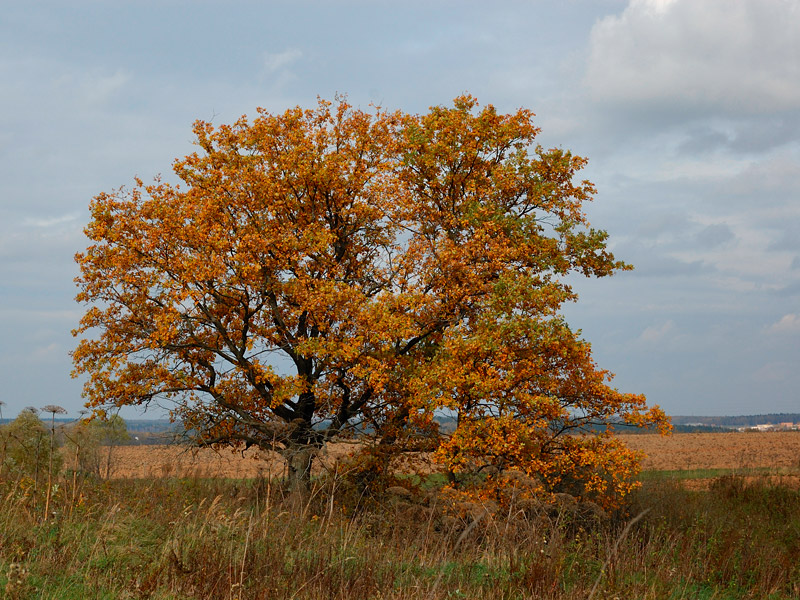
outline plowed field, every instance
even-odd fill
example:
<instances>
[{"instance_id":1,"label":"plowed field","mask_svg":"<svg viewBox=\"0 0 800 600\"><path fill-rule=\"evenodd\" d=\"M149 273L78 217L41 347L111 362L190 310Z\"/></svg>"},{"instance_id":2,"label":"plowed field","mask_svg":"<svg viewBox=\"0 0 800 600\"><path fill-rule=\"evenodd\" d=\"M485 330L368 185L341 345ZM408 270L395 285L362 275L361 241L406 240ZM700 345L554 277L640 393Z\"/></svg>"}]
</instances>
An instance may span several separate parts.
<instances>
[{"instance_id":1,"label":"plowed field","mask_svg":"<svg viewBox=\"0 0 800 600\"><path fill-rule=\"evenodd\" d=\"M644 451L648 457L643 461L643 469L648 470L748 469L768 469L800 471L800 432L781 432L745 433L713 433L677 434L667 437L656 435L636 435L620 436L633 449Z\"/></svg>"},{"instance_id":2,"label":"plowed field","mask_svg":"<svg viewBox=\"0 0 800 600\"><path fill-rule=\"evenodd\" d=\"M800 473L800 432L770 432L766 433L726 433L678 434L668 437L653 435L633 435L621 436L633 449L645 451L644 469L657 471L722 469L755 470L767 469L782 473ZM172 476L228 477L235 478L283 474L284 463L275 455L260 455L252 451L242 454L225 451L216 452L210 449L188 450L178 446L126 446L113 449L112 476L132 478ZM353 449L351 444L337 444L332 446L325 456L321 468Z\"/></svg>"},{"instance_id":3,"label":"plowed field","mask_svg":"<svg viewBox=\"0 0 800 600\"><path fill-rule=\"evenodd\" d=\"M149 446L125 446L113 448L111 477L124 478L136 478L178 476L249 478L260 476L278 476L283 474L285 467L284 462L278 454L259 452L252 449L243 453L226 450L217 451L210 449L187 448L174 445ZM315 471L322 470L353 449L354 444L340 443L331 446L324 454L321 461L315 461Z\"/></svg>"}]
</instances>

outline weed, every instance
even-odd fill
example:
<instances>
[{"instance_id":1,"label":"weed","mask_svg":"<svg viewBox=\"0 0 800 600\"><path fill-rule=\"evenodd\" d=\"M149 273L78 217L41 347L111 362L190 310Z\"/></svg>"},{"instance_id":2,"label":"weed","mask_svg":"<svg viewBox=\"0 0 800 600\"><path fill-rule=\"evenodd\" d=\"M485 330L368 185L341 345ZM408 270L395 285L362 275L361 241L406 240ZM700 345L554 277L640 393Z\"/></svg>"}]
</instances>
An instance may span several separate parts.
<instances>
[{"instance_id":1,"label":"weed","mask_svg":"<svg viewBox=\"0 0 800 600\"><path fill-rule=\"evenodd\" d=\"M795 598L800 587L800 492L762 480L723 475L706 491L687 491L673 478L647 479L626 511L602 518L569 496L555 504L469 507L454 514L431 488L412 498L402 492L368 498L348 488L346 481L321 478L301 505L287 495L278 481L206 479L83 480L78 494L54 494L49 501L53 518L42 519L47 497L26 495L20 480L3 483L0 510L0 584L7 598L170 598L218 600L431 599L457 598L514 600L533 597L554 600L585 598ZM74 496L84 500L72 507Z\"/></svg>"},{"instance_id":2,"label":"weed","mask_svg":"<svg viewBox=\"0 0 800 600\"><path fill-rule=\"evenodd\" d=\"M29 571L22 563L13 562L9 564L6 575L6 583L4 587L5 597L9 600L19 600L24 598L33 591L33 587L29 581Z\"/></svg>"}]
</instances>

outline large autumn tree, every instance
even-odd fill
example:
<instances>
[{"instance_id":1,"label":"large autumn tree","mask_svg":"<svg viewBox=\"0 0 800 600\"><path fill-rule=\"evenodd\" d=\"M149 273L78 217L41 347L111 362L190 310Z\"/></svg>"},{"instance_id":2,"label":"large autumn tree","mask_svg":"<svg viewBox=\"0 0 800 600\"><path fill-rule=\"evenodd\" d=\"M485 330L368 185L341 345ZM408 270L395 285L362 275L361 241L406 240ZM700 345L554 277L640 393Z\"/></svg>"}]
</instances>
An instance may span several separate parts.
<instances>
[{"instance_id":1,"label":"large autumn tree","mask_svg":"<svg viewBox=\"0 0 800 600\"><path fill-rule=\"evenodd\" d=\"M89 374L84 389L90 408L167 402L203 445L257 446L282 452L295 485L307 480L316 451L353 429L374 441L373 456L389 457L409 449L428 449L456 483L460 474L491 467L489 481L510 469L523 472L549 491L569 480L600 496L621 492L636 460L612 438L591 428L612 418L635 424L665 424L663 412L646 408L644 396L620 393L609 385L610 375L595 366L588 346L560 316L560 306L577 298L565 279L572 273L601 277L627 267L606 249L606 233L589 227L581 207L595 193L591 183L575 179L585 160L562 150L534 146L537 129L527 109L504 115L466 95L422 115L356 109L342 99L275 115L259 109L257 118L216 127L201 121L194 126L198 151L174 163L180 186L159 181L99 195L91 202L90 247L79 255L78 301L89 305L75 334L82 338L73 354L76 375ZM443 413L457 416L455 433L441 434L434 417Z\"/></svg>"}]
</instances>

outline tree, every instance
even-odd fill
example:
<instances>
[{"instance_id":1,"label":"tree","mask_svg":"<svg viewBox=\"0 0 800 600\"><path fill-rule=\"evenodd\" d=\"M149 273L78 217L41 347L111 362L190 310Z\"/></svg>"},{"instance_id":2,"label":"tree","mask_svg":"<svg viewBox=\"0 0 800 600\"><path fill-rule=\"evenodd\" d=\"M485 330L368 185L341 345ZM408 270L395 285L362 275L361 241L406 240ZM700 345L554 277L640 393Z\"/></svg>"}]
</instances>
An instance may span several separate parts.
<instances>
[{"instance_id":1,"label":"tree","mask_svg":"<svg viewBox=\"0 0 800 600\"><path fill-rule=\"evenodd\" d=\"M113 455L115 447L128 441L130 437L124 419L117 414L106 418L82 419L74 423L65 433L65 438L71 454L75 459L75 469L100 477L109 478L113 471Z\"/></svg>"},{"instance_id":2,"label":"tree","mask_svg":"<svg viewBox=\"0 0 800 600\"><path fill-rule=\"evenodd\" d=\"M585 428L615 416L629 423L666 425L663 411L646 408L644 396L619 393L608 385L610 374L595 367L588 346L558 313L562 303L577 299L565 278L572 273L601 277L629 267L606 250L606 232L590 228L581 209L595 191L590 182L573 180L586 161L566 151L532 146L538 132L527 109L504 115L466 95L422 115L354 109L344 100L273 115L260 108L256 118L218 127L199 121L193 126L199 150L173 164L182 186L157 181L95 196L86 233L93 245L76 257L80 269L78 301L90 304L75 335L98 333L81 339L73 355L76 375L89 374L84 393L92 409L170 400L173 414L196 433L199 444L276 448L286 457L291 481L299 487L307 480L315 452L331 440L356 429L373 434L372 457L390 457L409 449L431 449L456 483L460 472L489 465L501 470L522 469L550 490L563 471L592 478L611 456L627 470L631 456ZM458 427L450 438L439 433L434 417L444 411L457 415Z\"/></svg>"},{"instance_id":3,"label":"tree","mask_svg":"<svg viewBox=\"0 0 800 600\"><path fill-rule=\"evenodd\" d=\"M16 419L0 428L0 434L4 449L4 461L0 468L0 472L6 471L11 478L18 479L26 477L32 480L34 490L38 490L39 481L44 479L45 475L59 472L62 464L62 459L53 440L50 436L46 426L39 417L35 408L27 407L19 413Z\"/></svg>"}]
</instances>

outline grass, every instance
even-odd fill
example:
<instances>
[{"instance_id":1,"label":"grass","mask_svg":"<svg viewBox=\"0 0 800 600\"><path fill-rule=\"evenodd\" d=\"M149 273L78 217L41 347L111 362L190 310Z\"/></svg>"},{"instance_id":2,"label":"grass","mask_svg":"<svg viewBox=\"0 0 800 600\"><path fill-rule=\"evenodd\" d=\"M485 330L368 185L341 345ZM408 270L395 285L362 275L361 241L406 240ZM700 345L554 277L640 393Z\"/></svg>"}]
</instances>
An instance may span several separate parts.
<instances>
[{"instance_id":1,"label":"grass","mask_svg":"<svg viewBox=\"0 0 800 600\"><path fill-rule=\"evenodd\" d=\"M707 479L715 479L726 476L733 476L750 477L781 474L774 469L767 467L750 467L737 469L725 468L683 469L675 470L652 470L641 472L640 480L645 481L671 479L680 480Z\"/></svg>"},{"instance_id":2,"label":"grass","mask_svg":"<svg viewBox=\"0 0 800 600\"><path fill-rule=\"evenodd\" d=\"M567 506L511 507L497 514L455 513L442 505L432 490L421 503L393 497L366 498L343 490L332 497L325 481L302 503L284 495L280 486L267 480L169 479L100 481L78 480L79 489L70 490L68 477L51 497L51 515L43 514L46 498L15 482L0 484L0 588L9 599L281 599L558 599L599 598L673 599L796 598L800 593L800 492L768 482L719 473L707 492L688 491L673 477L648 477L625 511L604 520Z\"/></svg>"}]
</instances>

